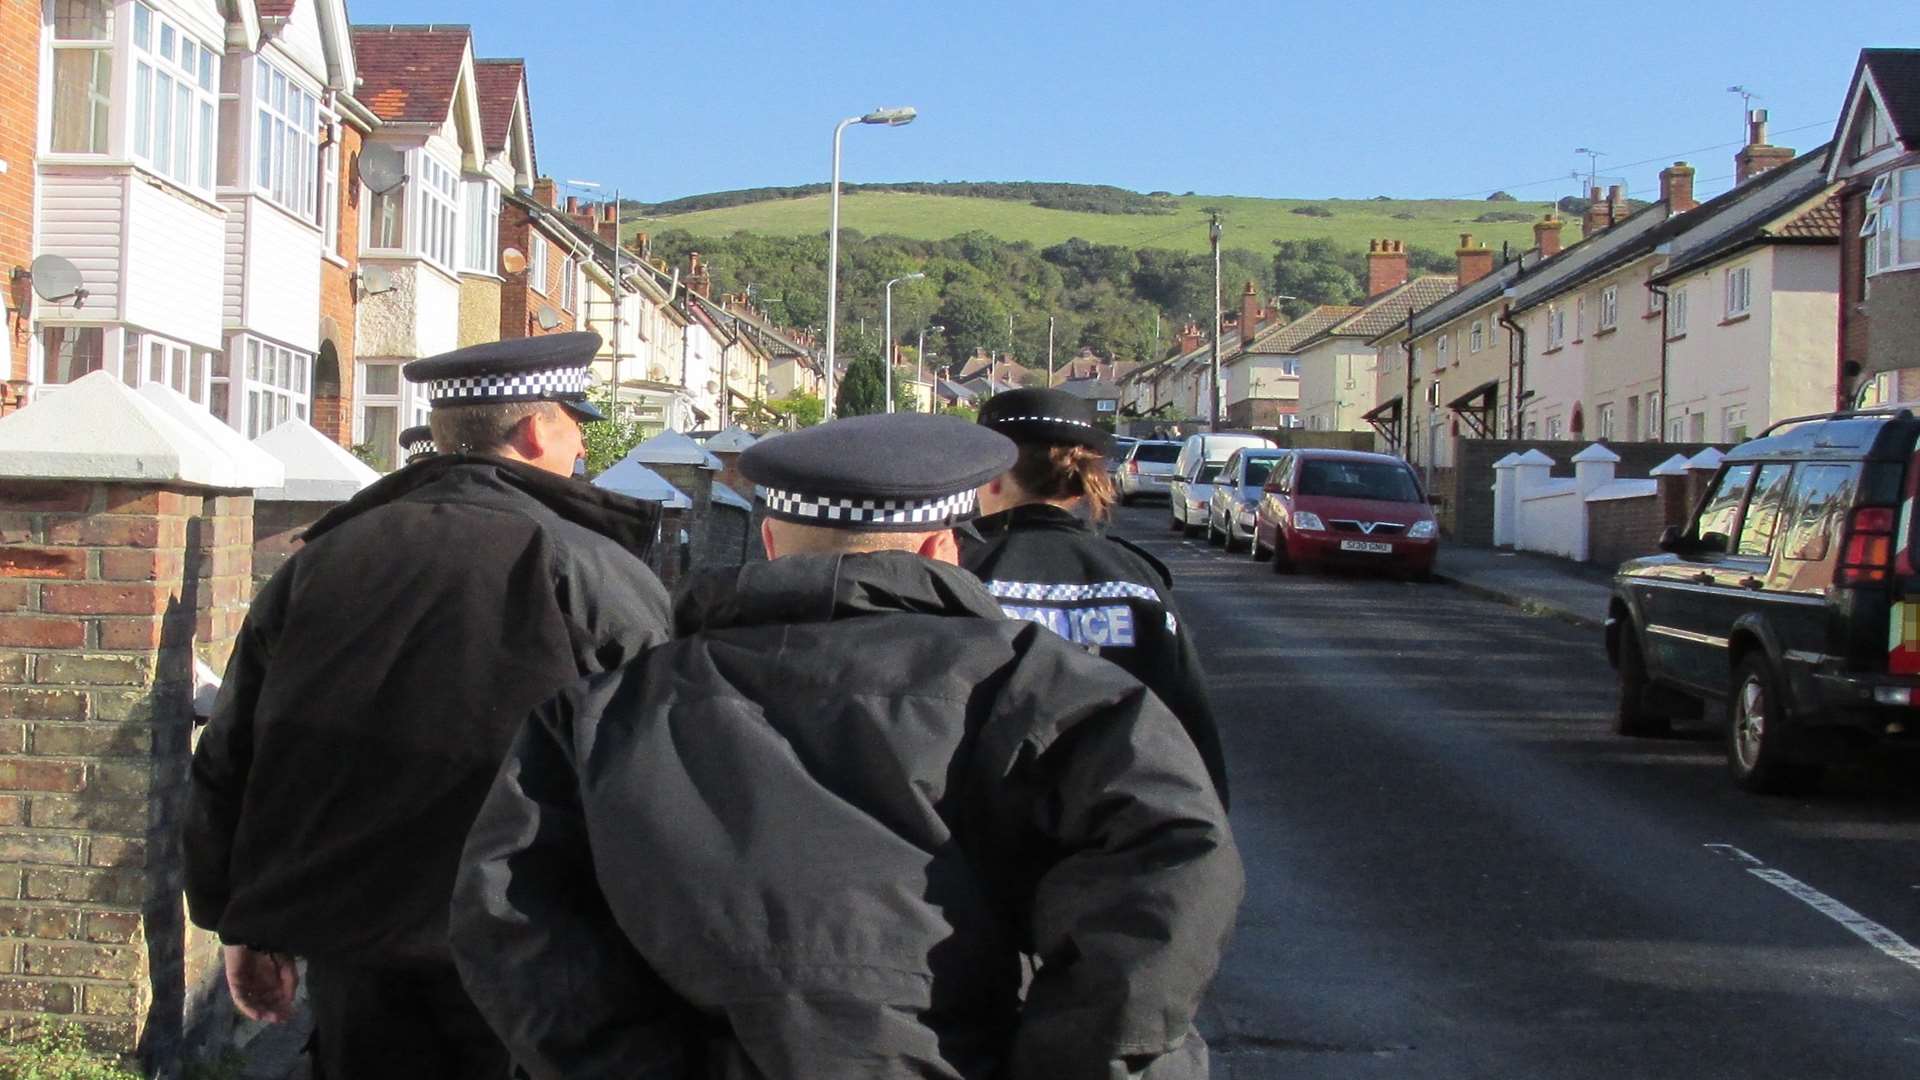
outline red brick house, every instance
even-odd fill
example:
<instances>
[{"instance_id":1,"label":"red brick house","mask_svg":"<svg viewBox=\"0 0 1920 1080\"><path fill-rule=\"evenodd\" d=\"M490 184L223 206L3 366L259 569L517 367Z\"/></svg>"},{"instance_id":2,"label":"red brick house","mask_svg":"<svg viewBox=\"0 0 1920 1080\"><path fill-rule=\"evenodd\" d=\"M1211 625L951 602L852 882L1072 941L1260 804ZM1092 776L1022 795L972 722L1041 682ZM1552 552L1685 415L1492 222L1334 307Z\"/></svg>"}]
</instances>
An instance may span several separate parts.
<instances>
[{"instance_id":1,"label":"red brick house","mask_svg":"<svg viewBox=\"0 0 1920 1080\"><path fill-rule=\"evenodd\" d=\"M0 339L0 411L9 410L17 404L29 372L31 345L30 318L23 313L32 291L26 279L16 276L32 264L35 202L34 161L37 133L41 19L40 4L31 0L0 0L0 55L7 59L0 67L0 104L0 181L0 274L6 274L4 332Z\"/></svg>"},{"instance_id":2,"label":"red brick house","mask_svg":"<svg viewBox=\"0 0 1920 1080\"><path fill-rule=\"evenodd\" d=\"M1827 178L1840 183L1841 212L1839 404L1920 401L1920 49L1862 49L1827 162Z\"/></svg>"}]
</instances>

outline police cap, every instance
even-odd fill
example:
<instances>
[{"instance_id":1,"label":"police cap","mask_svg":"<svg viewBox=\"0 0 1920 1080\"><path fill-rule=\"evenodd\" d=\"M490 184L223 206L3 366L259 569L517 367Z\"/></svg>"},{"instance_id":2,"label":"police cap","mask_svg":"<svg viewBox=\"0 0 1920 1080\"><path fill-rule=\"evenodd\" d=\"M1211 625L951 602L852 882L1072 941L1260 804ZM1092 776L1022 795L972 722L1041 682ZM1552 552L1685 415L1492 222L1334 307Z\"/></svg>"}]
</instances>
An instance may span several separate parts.
<instances>
[{"instance_id":1,"label":"police cap","mask_svg":"<svg viewBox=\"0 0 1920 1080\"><path fill-rule=\"evenodd\" d=\"M419 425L407 429L401 432L398 438L398 442L408 464L436 452L437 448L429 426Z\"/></svg>"},{"instance_id":2,"label":"police cap","mask_svg":"<svg viewBox=\"0 0 1920 1080\"><path fill-rule=\"evenodd\" d=\"M606 417L587 400L588 370L603 340L594 332L570 332L490 342L409 363L402 372L410 382L426 384L433 407L543 401L558 403L583 420L602 420Z\"/></svg>"},{"instance_id":3,"label":"police cap","mask_svg":"<svg viewBox=\"0 0 1920 1080\"><path fill-rule=\"evenodd\" d=\"M972 517L977 509L976 487L1009 470L1017 458L1016 446L1002 435L952 416L898 413L846 418L754 444L742 453L737 466L755 485L769 515L782 520L837 529L883 531L937 531Z\"/></svg>"},{"instance_id":4,"label":"police cap","mask_svg":"<svg viewBox=\"0 0 1920 1080\"><path fill-rule=\"evenodd\" d=\"M996 394L980 407L979 424L1000 432L1020 443L1041 443L1085 446L1104 456L1111 452L1112 436L1097 424L1095 410L1092 402L1055 389L1023 388Z\"/></svg>"}]
</instances>

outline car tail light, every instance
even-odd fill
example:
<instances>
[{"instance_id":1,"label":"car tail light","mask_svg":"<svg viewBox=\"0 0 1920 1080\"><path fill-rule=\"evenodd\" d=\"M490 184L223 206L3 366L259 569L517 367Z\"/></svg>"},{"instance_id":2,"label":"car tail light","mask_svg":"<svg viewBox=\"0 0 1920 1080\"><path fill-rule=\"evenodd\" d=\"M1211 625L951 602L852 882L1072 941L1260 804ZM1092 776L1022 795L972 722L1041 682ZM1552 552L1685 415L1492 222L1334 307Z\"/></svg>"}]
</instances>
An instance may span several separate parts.
<instances>
[{"instance_id":1,"label":"car tail light","mask_svg":"<svg viewBox=\"0 0 1920 1080\"><path fill-rule=\"evenodd\" d=\"M1888 580L1893 547L1896 511L1888 507L1859 507L1849 516L1836 583L1843 586L1882 583Z\"/></svg>"},{"instance_id":2,"label":"car tail light","mask_svg":"<svg viewBox=\"0 0 1920 1080\"><path fill-rule=\"evenodd\" d=\"M1131 475L1139 475L1139 465L1137 461L1129 461L1127 464L1127 470Z\"/></svg>"}]
</instances>

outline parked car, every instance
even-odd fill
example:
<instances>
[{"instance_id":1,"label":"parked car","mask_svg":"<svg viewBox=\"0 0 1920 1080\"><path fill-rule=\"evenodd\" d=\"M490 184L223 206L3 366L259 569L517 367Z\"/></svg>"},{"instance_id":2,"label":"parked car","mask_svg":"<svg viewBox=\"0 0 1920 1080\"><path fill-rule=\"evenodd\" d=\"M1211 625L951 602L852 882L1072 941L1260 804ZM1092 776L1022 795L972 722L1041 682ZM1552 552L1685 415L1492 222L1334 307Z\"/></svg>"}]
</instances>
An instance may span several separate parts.
<instances>
[{"instance_id":1,"label":"parked car","mask_svg":"<svg viewBox=\"0 0 1920 1080\"><path fill-rule=\"evenodd\" d=\"M1304 449L1289 452L1270 472L1255 519L1251 548L1255 560L1271 559L1276 574L1319 566L1341 565L1392 571L1420 581L1430 577L1438 544L1438 525L1418 478L1404 460L1390 455L1355 451Z\"/></svg>"},{"instance_id":2,"label":"parked car","mask_svg":"<svg viewBox=\"0 0 1920 1080\"><path fill-rule=\"evenodd\" d=\"M1213 485L1206 528L1208 541L1232 552L1244 541L1251 543L1254 520L1270 470L1284 455L1283 450L1250 448L1236 451L1226 462Z\"/></svg>"},{"instance_id":3,"label":"parked car","mask_svg":"<svg viewBox=\"0 0 1920 1080\"><path fill-rule=\"evenodd\" d=\"M1166 496L1181 447L1179 443L1171 440L1140 440L1129 449L1117 485L1119 501L1124 505L1129 505L1142 496Z\"/></svg>"},{"instance_id":4,"label":"parked car","mask_svg":"<svg viewBox=\"0 0 1920 1080\"><path fill-rule=\"evenodd\" d=\"M1128 436L1114 435L1112 441L1112 445L1107 456L1106 469L1117 492L1119 485L1119 475L1124 468L1127 455L1132 446L1141 440Z\"/></svg>"},{"instance_id":5,"label":"parked car","mask_svg":"<svg viewBox=\"0 0 1920 1080\"><path fill-rule=\"evenodd\" d=\"M1247 448L1273 448L1274 444L1264 437L1247 433L1200 433L1188 437L1181 446L1168 490L1171 509L1171 527L1188 535L1198 535L1205 527L1213 481L1233 452Z\"/></svg>"},{"instance_id":6,"label":"parked car","mask_svg":"<svg viewBox=\"0 0 1920 1080\"><path fill-rule=\"evenodd\" d=\"M1920 722L1920 577L1909 542L1920 521L1905 511L1920 490L1920 421L1904 408L1786 420L1729 453L1689 521L1669 529L1659 542L1663 553L1626 562L1616 572L1604 640L1620 686L1615 731L1628 735L1664 734L1676 719L1701 717L1721 725L1729 774L1748 791L1782 793L1807 789L1833 759L1884 741L1910 741Z\"/></svg>"}]
</instances>

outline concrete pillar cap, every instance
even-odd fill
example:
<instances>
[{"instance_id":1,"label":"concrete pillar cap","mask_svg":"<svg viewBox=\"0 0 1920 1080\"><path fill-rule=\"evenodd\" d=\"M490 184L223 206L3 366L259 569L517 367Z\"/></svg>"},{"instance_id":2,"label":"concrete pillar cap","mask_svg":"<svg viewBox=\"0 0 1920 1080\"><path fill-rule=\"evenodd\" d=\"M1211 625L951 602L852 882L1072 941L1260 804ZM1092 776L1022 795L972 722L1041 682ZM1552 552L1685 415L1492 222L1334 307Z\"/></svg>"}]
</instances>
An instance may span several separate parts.
<instances>
[{"instance_id":1,"label":"concrete pillar cap","mask_svg":"<svg viewBox=\"0 0 1920 1080\"><path fill-rule=\"evenodd\" d=\"M1620 456L1601 443L1595 442L1573 456L1571 460L1574 464L1597 463L1617 463L1621 460Z\"/></svg>"},{"instance_id":2,"label":"concrete pillar cap","mask_svg":"<svg viewBox=\"0 0 1920 1080\"><path fill-rule=\"evenodd\" d=\"M258 501L344 502L380 479L380 474L304 421L288 420L263 433L253 441L253 446L283 464L285 475L282 484L255 492Z\"/></svg>"},{"instance_id":3,"label":"concrete pillar cap","mask_svg":"<svg viewBox=\"0 0 1920 1080\"><path fill-rule=\"evenodd\" d=\"M1688 462L1687 458L1676 453L1649 471L1649 475L1654 477L1679 476L1686 474Z\"/></svg>"},{"instance_id":4,"label":"concrete pillar cap","mask_svg":"<svg viewBox=\"0 0 1920 1080\"><path fill-rule=\"evenodd\" d=\"M1555 464L1554 460L1543 452L1536 448L1528 450L1521 454L1514 463L1517 466L1545 466L1550 467Z\"/></svg>"},{"instance_id":5,"label":"concrete pillar cap","mask_svg":"<svg viewBox=\"0 0 1920 1080\"><path fill-rule=\"evenodd\" d=\"M1717 470L1724 461L1724 454L1711 446L1700 451L1687 460L1687 467L1691 470Z\"/></svg>"},{"instance_id":6,"label":"concrete pillar cap","mask_svg":"<svg viewBox=\"0 0 1920 1080\"><path fill-rule=\"evenodd\" d=\"M230 490L251 489L254 475L193 424L177 418L165 407L135 392L103 369L62 387L41 390L35 402L0 420L0 478L126 482L156 484L175 483Z\"/></svg>"},{"instance_id":7,"label":"concrete pillar cap","mask_svg":"<svg viewBox=\"0 0 1920 1080\"><path fill-rule=\"evenodd\" d=\"M236 430L178 391L159 383L147 383L137 391L139 395L156 404L206 438L228 456L247 481L245 486L257 489L275 487L285 482L286 470L282 462L249 442Z\"/></svg>"}]
</instances>

